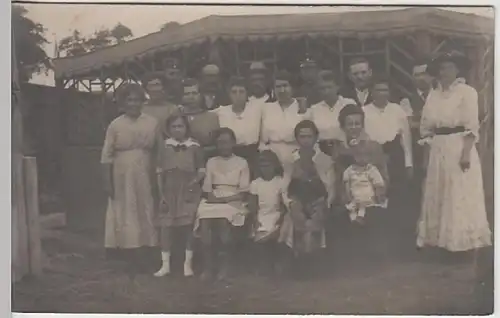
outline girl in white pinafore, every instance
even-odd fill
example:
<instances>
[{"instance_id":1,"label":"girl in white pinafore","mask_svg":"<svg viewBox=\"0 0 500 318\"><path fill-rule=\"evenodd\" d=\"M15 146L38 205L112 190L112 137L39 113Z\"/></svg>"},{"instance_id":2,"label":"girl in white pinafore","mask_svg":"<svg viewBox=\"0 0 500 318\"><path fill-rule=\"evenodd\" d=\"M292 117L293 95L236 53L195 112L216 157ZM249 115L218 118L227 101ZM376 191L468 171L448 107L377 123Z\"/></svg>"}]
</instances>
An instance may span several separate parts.
<instances>
[{"instance_id":1,"label":"girl in white pinafore","mask_svg":"<svg viewBox=\"0 0 500 318\"><path fill-rule=\"evenodd\" d=\"M486 214L481 165L475 144L478 139L478 96L476 90L465 83L464 79L458 78L459 68L469 61L457 51L440 56L431 63L430 70L437 75L439 82L438 86L430 92L423 110L420 130L422 139L420 143L428 146L429 158L423 196L421 215L418 225L417 247L436 246L452 252L465 251L491 245L491 235Z\"/></svg>"}]
</instances>

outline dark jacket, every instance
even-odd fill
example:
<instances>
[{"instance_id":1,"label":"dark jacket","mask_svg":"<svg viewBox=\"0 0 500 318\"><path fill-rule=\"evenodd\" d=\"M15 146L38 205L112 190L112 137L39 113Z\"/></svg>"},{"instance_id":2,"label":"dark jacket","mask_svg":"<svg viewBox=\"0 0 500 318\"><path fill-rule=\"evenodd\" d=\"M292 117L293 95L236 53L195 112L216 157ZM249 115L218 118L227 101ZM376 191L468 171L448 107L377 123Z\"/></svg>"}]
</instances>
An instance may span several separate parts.
<instances>
[{"instance_id":1,"label":"dark jacket","mask_svg":"<svg viewBox=\"0 0 500 318\"><path fill-rule=\"evenodd\" d=\"M343 96L344 98L348 98L352 99L356 101L357 105L362 106L370 104L373 100L371 91L369 91L369 93L365 103L363 105L359 100L354 86L350 85L352 86L347 86L340 89L339 91L339 95Z\"/></svg>"}]
</instances>

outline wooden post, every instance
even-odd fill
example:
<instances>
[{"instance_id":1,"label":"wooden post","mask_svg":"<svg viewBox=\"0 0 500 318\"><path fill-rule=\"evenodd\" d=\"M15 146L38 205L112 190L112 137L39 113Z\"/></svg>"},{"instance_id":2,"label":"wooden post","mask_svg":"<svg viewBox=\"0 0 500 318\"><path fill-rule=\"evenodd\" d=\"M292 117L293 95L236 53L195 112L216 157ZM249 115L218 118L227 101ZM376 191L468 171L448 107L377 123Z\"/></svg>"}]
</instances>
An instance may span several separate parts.
<instances>
[{"instance_id":1,"label":"wooden post","mask_svg":"<svg viewBox=\"0 0 500 318\"><path fill-rule=\"evenodd\" d=\"M390 40L391 39L387 38L383 41L385 41L385 64L386 62L385 69L386 75L388 76L392 75L390 74L391 66L390 47Z\"/></svg>"},{"instance_id":2,"label":"wooden post","mask_svg":"<svg viewBox=\"0 0 500 318\"><path fill-rule=\"evenodd\" d=\"M232 42L234 50L235 57L237 65L236 72L237 72L237 76L240 76L240 68L241 62L239 54L239 49L238 42L234 40L232 40Z\"/></svg>"},{"instance_id":3,"label":"wooden post","mask_svg":"<svg viewBox=\"0 0 500 318\"><path fill-rule=\"evenodd\" d=\"M341 80L341 85L345 85L345 76L346 78L345 71L344 63L343 46L343 42L342 38L339 37L338 40L338 47L340 63L339 68L340 76L339 76Z\"/></svg>"},{"instance_id":4,"label":"wooden post","mask_svg":"<svg viewBox=\"0 0 500 318\"><path fill-rule=\"evenodd\" d=\"M30 274L37 276L42 273L42 254L40 228L39 204L38 193L38 182L36 158L32 157L24 157L24 176L25 188L26 206L28 230L29 250L29 262Z\"/></svg>"},{"instance_id":5,"label":"wooden post","mask_svg":"<svg viewBox=\"0 0 500 318\"><path fill-rule=\"evenodd\" d=\"M432 39L430 33L429 33L425 31L421 31L416 33L416 39L417 45L416 50L419 57L422 58L428 57L429 53L430 55L432 51Z\"/></svg>"},{"instance_id":6,"label":"wooden post","mask_svg":"<svg viewBox=\"0 0 500 318\"><path fill-rule=\"evenodd\" d=\"M14 41L11 50L11 77L12 101L11 105L12 109L12 140L11 149L12 153L11 172L11 198L12 202L11 217L11 242L12 256L11 265L12 281L17 282L29 273L28 231L26 220L26 214L23 167L23 125L21 105L22 103L22 97L20 93L20 86L18 74L18 66ZM13 40L15 38L12 33Z\"/></svg>"}]
</instances>

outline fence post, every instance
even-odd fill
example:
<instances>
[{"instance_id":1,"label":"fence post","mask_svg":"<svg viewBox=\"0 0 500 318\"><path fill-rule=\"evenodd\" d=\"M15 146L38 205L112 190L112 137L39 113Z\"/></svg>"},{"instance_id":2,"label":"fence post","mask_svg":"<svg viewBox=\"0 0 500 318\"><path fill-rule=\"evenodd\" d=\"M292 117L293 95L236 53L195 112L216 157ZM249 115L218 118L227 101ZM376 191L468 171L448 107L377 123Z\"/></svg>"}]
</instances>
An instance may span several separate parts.
<instances>
[{"instance_id":1,"label":"fence post","mask_svg":"<svg viewBox=\"0 0 500 318\"><path fill-rule=\"evenodd\" d=\"M28 230L28 238L29 262L30 274L36 276L40 275L42 272L42 252L41 245L40 224L39 209L38 186L37 166L35 157L24 157L24 177L26 206Z\"/></svg>"}]
</instances>

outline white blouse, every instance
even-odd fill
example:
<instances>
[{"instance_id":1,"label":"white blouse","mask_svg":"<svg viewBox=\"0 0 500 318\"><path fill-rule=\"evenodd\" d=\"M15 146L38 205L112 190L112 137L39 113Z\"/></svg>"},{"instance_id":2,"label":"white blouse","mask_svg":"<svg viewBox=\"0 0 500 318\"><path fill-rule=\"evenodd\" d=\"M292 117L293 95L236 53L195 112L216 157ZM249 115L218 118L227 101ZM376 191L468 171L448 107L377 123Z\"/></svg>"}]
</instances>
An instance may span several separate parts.
<instances>
[{"instance_id":1,"label":"white blouse","mask_svg":"<svg viewBox=\"0 0 500 318\"><path fill-rule=\"evenodd\" d=\"M270 97L267 93L260 97L258 98L254 96L253 95L248 98L250 102L256 102L262 104L266 103L268 101Z\"/></svg>"},{"instance_id":2,"label":"white blouse","mask_svg":"<svg viewBox=\"0 0 500 318\"><path fill-rule=\"evenodd\" d=\"M232 129L235 133L238 145L246 145L257 144L259 141L261 126L262 108L259 102L248 102L245 107L242 113L238 114L233 111L231 105L226 106L222 106L212 111L218 115L220 127L226 127Z\"/></svg>"},{"instance_id":3,"label":"white blouse","mask_svg":"<svg viewBox=\"0 0 500 318\"><path fill-rule=\"evenodd\" d=\"M352 104L356 105L355 101L351 99L340 96L333 107L330 107L324 100L319 103L311 106L311 107L308 111L312 121L315 123L319 131L319 140L330 140L332 139L341 140L343 135L338 119L340 111L347 105Z\"/></svg>"},{"instance_id":4,"label":"white blouse","mask_svg":"<svg viewBox=\"0 0 500 318\"><path fill-rule=\"evenodd\" d=\"M435 89L431 90L423 109L420 127L420 133L423 138L433 136L433 128L439 128L443 127L452 128L463 125L468 133L473 133L478 138L479 125L478 112L478 95L476 90L472 87L466 84L464 78L459 78L445 91L440 85Z\"/></svg>"},{"instance_id":5,"label":"white blouse","mask_svg":"<svg viewBox=\"0 0 500 318\"><path fill-rule=\"evenodd\" d=\"M282 108L278 102L266 103L266 104L262 111L261 144L276 143L295 143L294 129L299 122L305 119L309 119L309 112L299 114L299 107L298 103L295 99L292 104L286 108Z\"/></svg>"},{"instance_id":6,"label":"white blouse","mask_svg":"<svg viewBox=\"0 0 500 318\"><path fill-rule=\"evenodd\" d=\"M210 158L207 163L206 168L206 176L204 180L202 190L208 194L218 187L233 188L235 193L248 191L250 183L250 177L249 168L246 160L238 156L234 155L228 158L224 158L219 156Z\"/></svg>"},{"instance_id":7,"label":"white blouse","mask_svg":"<svg viewBox=\"0 0 500 318\"><path fill-rule=\"evenodd\" d=\"M363 107L365 114L365 130L370 138L371 139L381 144L392 141L400 134L401 136L401 145L404 151L405 159L405 167L413 167L411 130L410 129L406 113L400 105L393 103L389 103L383 108L379 108L372 103L371 103Z\"/></svg>"}]
</instances>

